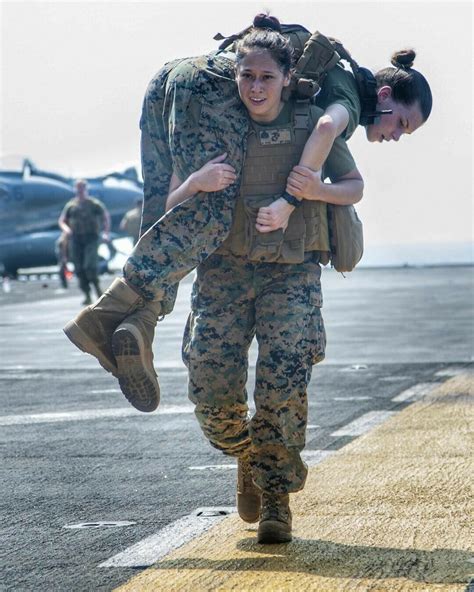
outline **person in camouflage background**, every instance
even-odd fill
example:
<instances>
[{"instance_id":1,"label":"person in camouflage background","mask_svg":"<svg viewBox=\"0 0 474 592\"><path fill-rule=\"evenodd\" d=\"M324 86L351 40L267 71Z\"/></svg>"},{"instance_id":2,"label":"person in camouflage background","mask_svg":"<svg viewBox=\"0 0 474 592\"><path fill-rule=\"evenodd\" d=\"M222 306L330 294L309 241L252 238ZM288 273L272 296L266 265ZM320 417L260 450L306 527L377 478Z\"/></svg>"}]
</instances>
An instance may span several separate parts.
<instances>
[{"instance_id":1,"label":"person in camouflage background","mask_svg":"<svg viewBox=\"0 0 474 592\"><path fill-rule=\"evenodd\" d=\"M67 202L58 220L59 225L69 243L71 257L81 290L85 296L84 304L92 303L90 291L93 286L99 298L102 293L98 277L98 253L99 239L102 229L105 240L109 238L110 224L110 215L101 201L88 195L87 181L80 179L75 182L76 196Z\"/></svg>"},{"instance_id":2,"label":"person in camouflage background","mask_svg":"<svg viewBox=\"0 0 474 592\"><path fill-rule=\"evenodd\" d=\"M120 230L132 239L134 245L137 243L140 235L141 222L143 207L143 198L138 198L135 202L135 206L126 212L122 218L119 225Z\"/></svg>"}]
</instances>

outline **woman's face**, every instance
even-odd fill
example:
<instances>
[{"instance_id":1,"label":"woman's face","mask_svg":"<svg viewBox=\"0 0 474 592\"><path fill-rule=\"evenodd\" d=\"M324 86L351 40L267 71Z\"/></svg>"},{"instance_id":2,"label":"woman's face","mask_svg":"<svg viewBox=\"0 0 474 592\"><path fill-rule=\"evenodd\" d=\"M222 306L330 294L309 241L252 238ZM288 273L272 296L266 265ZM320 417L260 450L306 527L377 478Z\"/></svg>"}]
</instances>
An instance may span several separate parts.
<instances>
[{"instance_id":1,"label":"woman's face","mask_svg":"<svg viewBox=\"0 0 474 592\"><path fill-rule=\"evenodd\" d=\"M411 134L424 123L418 101L409 106L393 100L392 96L392 89L388 86L384 86L378 90L378 96L377 109L380 110L388 109L392 110L392 114L381 115L377 123L366 126L366 133L367 139L371 142L398 141L403 134Z\"/></svg>"},{"instance_id":2,"label":"woman's face","mask_svg":"<svg viewBox=\"0 0 474 592\"><path fill-rule=\"evenodd\" d=\"M236 79L241 99L249 112L251 118L258 122L272 122L278 115L282 107L281 96L282 90L290 83L290 75L285 75L268 52L264 50L260 51L255 50L249 53L242 59L237 68Z\"/></svg>"}]
</instances>

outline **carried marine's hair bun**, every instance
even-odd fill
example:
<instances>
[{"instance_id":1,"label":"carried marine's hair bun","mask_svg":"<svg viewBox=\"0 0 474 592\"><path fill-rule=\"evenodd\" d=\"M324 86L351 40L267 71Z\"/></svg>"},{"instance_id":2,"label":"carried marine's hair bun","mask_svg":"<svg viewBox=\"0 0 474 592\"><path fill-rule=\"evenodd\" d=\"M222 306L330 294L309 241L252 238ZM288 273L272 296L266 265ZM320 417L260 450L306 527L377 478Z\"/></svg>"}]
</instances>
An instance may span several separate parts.
<instances>
[{"instance_id":1,"label":"carried marine's hair bun","mask_svg":"<svg viewBox=\"0 0 474 592\"><path fill-rule=\"evenodd\" d=\"M274 30L281 33L281 24L277 18L264 13L260 13L256 15L253 21L253 26L257 28L265 28Z\"/></svg>"},{"instance_id":2,"label":"carried marine's hair bun","mask_svg":"<svg viewBox=\"0 0 474 592\"><path fill-rule=\"evenodd\" d=\"M396 52L392 55L391 59L391 63L394 67L405 69L412 68L413 66L416 55L416 52L412 49L405 49Z\"/></svg>"}]
</instances>

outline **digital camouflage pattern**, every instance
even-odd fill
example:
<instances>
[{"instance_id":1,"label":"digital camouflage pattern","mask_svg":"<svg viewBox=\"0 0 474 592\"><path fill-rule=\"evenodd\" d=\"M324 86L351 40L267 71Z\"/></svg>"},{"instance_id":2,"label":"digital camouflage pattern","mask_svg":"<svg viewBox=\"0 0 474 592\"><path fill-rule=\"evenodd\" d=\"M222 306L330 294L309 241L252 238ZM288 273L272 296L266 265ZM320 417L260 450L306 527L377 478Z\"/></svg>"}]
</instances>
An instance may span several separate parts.
<instances>
[{"instance_id":1,"label":"digital camouflage pattern","mask_svg":"<svg viewBox=\"0 0 474 592\"><path fill-rule=\"evenodd\" d=\"M163 314L170 311L173 306L178 282L219 246L229 232L238 184L232 185L220 192L199 194L176 207L163 218L170 179L173 170L183 180L217 155L227 152L227 162L234 167L238 176L242 169L248 125L247 113L240 100L234 79L234 63L228 54L221 53L171 62L163 67L154 78L147 89L144 101L141 121L142 139L141 147L144 182L144 204L141 237L124 268L124 277L147 299L164 301Z\"/></svg>"},{"instance_id":2,"label":"digital camouflage pattern","mask_svg":"<svg viewBox=\"0 0 474 592\"><path fill-rule=\"evenodd\" d=\"M61 216L72 230L73 236L77 237L92 236L98 237L102 228L105 212L105 207L100 200L90 197L88 197L81 201L76 198L69 200L64 207Z\"/></svg>"},{"instance_id":3,"label":"digital camouflage pattern","mask_svg":"<svg viewBox=\"0 0 474 592\"><path fill-rule=\"evenodd\" d=\"M100 292L98 281L98 257L99 235L104 222L105 207L101 201L91 196L81 201L76 198L69 200L64 207L61 215L72 230L72 234L68 241L69 245L69 253L79 284L81 291L88 295L90 291L90 283L95 286L98 293Z\"/></svg>"},{"instance_id":4,"label":"digital camouflage pattern","mask_svg":"<svg viewBox=\"0 0 474 592\"><path fill-rule=\"evenodd\" d=\"M326 338L320 308L322 304L318 253L307 253L303 263L290 265L274 263L255 263L233 255L212 255L198 268L192 296L192 311L188 319L183 344L183 359L189 370L189 398L196 406L195 412L203 432L213 446L231 456L250 456L254 479L261 489L278 493L296 492L304 486L307 469L299 454L304 447L307 418L307 386L311 377L312 366L324 358ZM256 414L249 419L246 387L248 364L248 350L255 335L259 346L254 397Z\"/></svg>"}]
</instances>

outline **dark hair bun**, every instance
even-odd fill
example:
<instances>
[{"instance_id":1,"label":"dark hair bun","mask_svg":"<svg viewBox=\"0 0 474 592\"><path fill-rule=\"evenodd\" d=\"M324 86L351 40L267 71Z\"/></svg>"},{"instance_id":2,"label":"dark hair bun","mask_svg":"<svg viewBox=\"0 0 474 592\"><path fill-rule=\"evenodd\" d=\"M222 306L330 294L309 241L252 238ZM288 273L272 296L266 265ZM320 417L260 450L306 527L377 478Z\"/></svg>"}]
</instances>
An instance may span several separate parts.
<instances>
[{"instance_id":1,"label":"dark hair bun","mask_svg":"<svg viewBox=\"0 0 474 592\"><path fill-rule=\"evenodd\" d=\"M261 14L256 15L253 22L254 27L259 28L264 28L271 29L276 31L281 32L281 24L277 18L263 13L259 13Z\"/></svg>"},{"instance_id":2,"label":"dark hair bun","mask_svg":"<svg viewBox=\"0 0 474 592\"><path fill-rule=\"evenodd\" d=\"M395 52L392 56L391 61L392 65L398 68L408 69L412 67L416 56L416 52L412 49L406 49Z\"/></svg>"}]
</instances>

